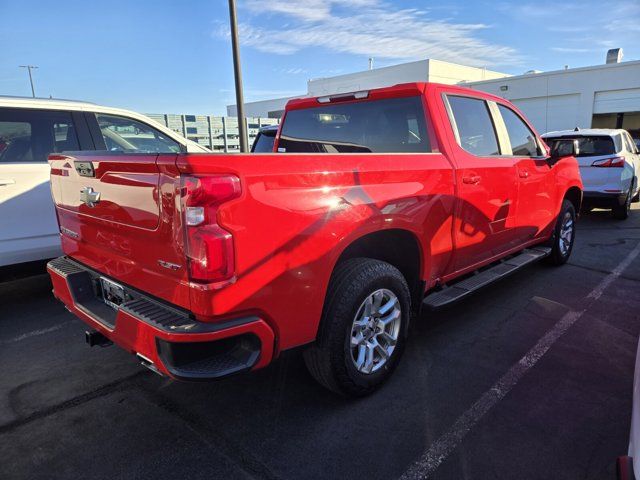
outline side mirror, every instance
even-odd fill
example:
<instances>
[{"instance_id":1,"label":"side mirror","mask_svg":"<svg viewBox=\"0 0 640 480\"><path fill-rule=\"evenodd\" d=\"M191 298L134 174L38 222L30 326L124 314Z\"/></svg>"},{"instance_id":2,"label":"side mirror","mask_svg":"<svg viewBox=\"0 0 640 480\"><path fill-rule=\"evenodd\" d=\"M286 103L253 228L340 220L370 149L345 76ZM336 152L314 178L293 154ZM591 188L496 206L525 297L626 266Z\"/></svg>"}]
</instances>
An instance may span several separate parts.
<instances>
[{"instance_id":1,"label":"side mirror","mask_svg":"<svg viewBox=\"0 0 640 480\"><path fill-rule=\"evenodd\" d=\"M578 140L574 139L557 139L552 142L550 156L549 161L552 166L561 159L565 157L572 156L576 157L579 153L579 145Z\"/></svg>"}]
</instances>

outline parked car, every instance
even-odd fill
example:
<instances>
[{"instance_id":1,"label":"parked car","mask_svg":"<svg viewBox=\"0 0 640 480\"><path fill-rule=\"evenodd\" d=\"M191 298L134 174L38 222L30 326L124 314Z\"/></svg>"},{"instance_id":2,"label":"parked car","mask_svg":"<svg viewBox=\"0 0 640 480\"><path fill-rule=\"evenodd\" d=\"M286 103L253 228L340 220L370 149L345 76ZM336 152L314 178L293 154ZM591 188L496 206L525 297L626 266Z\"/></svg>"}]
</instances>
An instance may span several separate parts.
<instances>
[{"instance_id":1,"label":"parked car","mask_svg":"<svg viewBox=\"0 0 640 480\"><path fill-rule=\"evenodd\" d=\"M305 345L305 360L312 375L325 387L346 395L366 395L376 388L394 371L405 346L410 318L421 308L441 308L543 257L556 266L565 263L571 254L582 189L573 140L555 142L551 152L514 105L501 98L477 91L448 85L413 83L361 92L289 101L276 143L277 154L184 154L136 155L83 152L50 155L51 178L65 255L48 263L56 297L91 328L87 334L89 344L117 343L154 371L181 380L213 379L266 366L284 350Z\"/></svg>"},{"instance_id":2,"label":"parked car","mask_svg":"<svg viewBox=\"0 0 640 480\"><path fill-rule=\"evenodd\" d=\"M563 131L550 132L542 135L546 142L550 144L559 139L577 139L579 146L579 151L577 155L584 188L584 206L586 210L593 208L600 208L611 209L615 218L625 219L629 216L631 203L638 200L638 193L640 189L640 160L637 147L627 131L619 129L576 129Z\"/></svg>"},{"instance_id":3,"label":"parked car","mask_svg":"<svg viewBox=\"0 0 640 480\"><path fill-rule=\"evenodd\" d=\"M182 137L169 129L142 115L125 110L99 106L94 104L73 101L11 97L0 97L0 216L2 223L0 230L0 266L8 265L56 257L62 253L57 222L49 184L50 170L46 159L49 153L83 150L109 150L113 152L207 152L208 150Z\"/></svg>"},{"instance_id":4,"label":"parked car","mask_svg":"<svg viewBox=\"0 0 640 480\"><path fill-rule=\"evenodd\" d=\"M251 150L252 153L268 153L274 151L274 145L275 139L278 129L278 125L268 125L260 128L257 135L254 140Z\"/></svg>"}]
</instances>

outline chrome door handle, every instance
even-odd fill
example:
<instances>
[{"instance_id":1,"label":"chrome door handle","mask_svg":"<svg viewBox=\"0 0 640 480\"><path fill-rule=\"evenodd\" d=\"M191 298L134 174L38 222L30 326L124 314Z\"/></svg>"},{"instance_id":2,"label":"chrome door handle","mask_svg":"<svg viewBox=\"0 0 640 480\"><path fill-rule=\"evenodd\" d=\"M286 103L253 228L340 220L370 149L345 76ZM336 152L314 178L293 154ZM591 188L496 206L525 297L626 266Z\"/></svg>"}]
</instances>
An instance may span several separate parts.
<instances>
[{"instance_id":1,"label":"chrome door handle","mask_svg":"<svg viewBox=\"0 0 640 480\"><path fill-rule=\"evenodd\" d=\"M467 176L462 178L463 183L467 184L471 184L474 185L480 183L481 177L477 175L472 175L474 176Z\"/></svg>"},{"instance_id":2,"label":"chrome door handle","mask_svg":"<svg viewBox=\"0 0 640 480\"><path fill-rule=\"evenodd\" d=\"M0 186L4 186L16 184L14 179L1 179L0 177Z\"/></svg>"}]
</instances>

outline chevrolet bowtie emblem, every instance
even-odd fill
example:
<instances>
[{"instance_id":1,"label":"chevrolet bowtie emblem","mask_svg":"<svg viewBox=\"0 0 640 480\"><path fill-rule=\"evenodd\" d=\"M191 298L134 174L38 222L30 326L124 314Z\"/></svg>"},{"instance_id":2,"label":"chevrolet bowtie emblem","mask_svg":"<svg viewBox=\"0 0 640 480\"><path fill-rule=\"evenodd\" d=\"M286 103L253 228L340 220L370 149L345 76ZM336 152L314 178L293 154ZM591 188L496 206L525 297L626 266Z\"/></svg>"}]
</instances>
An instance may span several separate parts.
<instances>
[{"instance_id":1,"label":"chevrolet bowtie emblem","mask_svg":"<svg viewBox=\"0 0 640 480\"><path fill-rule=\"evenodd\" d=\"M83 187L80 192L80 200L88 206L93 207L100 202L100 192L95 192L92 187Z\"/></svg>"}]
</instances>

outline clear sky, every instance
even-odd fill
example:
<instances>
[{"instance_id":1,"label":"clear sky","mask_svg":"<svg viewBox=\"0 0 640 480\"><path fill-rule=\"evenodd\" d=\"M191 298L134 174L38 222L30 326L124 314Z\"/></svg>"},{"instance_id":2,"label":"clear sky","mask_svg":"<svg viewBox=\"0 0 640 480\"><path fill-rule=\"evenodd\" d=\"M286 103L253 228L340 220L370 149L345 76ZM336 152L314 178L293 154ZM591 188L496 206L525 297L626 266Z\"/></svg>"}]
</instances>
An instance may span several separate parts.
<instances>
[{"instance_id":1,"label":"clear sky","mask_svg":"<svg viewBox=\"0 0 640 480\"><path fill-rule=\"evenodd\" d=\"M367 58L373 56L376 68L429 57L516 74L532 69L548 70L604 63L607 48L623 47L626 61L640 59L640 0L598 1L589 0L556 2L527 0L508 2L473 1L369 0L237 0L246 101L258 100L306 93L306 80L367 69ZM0 95L31 95L26 71L17 67L26 63L40 66L34 75L37 96L79 99L151 113L225 114L225 106L234 102L232 61L228 29L228 0L111 0L107 1L87 0L0 0Z\"/></svg>"}]
</instances>

